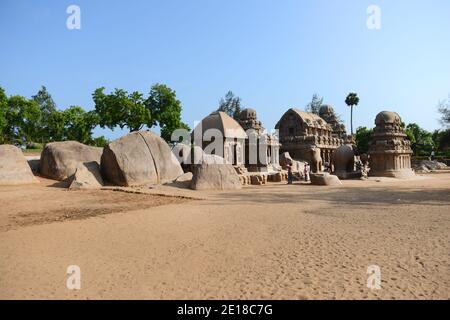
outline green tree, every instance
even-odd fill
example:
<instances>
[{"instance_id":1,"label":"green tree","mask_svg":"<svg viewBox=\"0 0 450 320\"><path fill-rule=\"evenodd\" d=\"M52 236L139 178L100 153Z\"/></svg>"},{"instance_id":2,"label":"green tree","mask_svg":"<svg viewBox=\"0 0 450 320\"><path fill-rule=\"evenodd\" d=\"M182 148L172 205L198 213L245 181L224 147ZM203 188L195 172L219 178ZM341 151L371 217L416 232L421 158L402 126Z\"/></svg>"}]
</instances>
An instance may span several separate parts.
<instances>
[{"instance_id":1,"label":"green tree","mask_svg":"<svg viewBox=\"0 0 450 320\"><path fill-rule=\"evenodd\" d=\"M151 114L150 110L146 107L143 95L138 92L134 92L129 95L127 91L120 89L115 89L114 93L106 94L102 92L106 89L103 87L95 90L93 94L93 98L95 105L95 110L98 116L98 123L103 128L107 127L113 130L118 126L122 129L126 127L131 131L129 132L141 130L146 125L149 129L156 123Z\"/></svg>"},{"instance_id":2,"label":"green tree","mask_svg":"<svg viewBox=\"0 0 450 320\"><path fill-rule=\"evenodd\" d=\"M319 94L315 93L314 93L312 97L311 103L310 101L305 108L305 111L313 113L318 115L319 113L320 108L323 104L323 97L319 96Z\"/></svg>"},{"instance_id":3,"label":"green tree","mask_svg":"<svg viewBox=\"0 0 450 320\"><path fill-rule=\"evenodd\" d=\"M450 155L449 150L450 152L450 129L445 129L447 130L435 130L433 133L433 141L437 150L443 153Z\"/></svg>"},{"instance_id":4,"label":"green tree","mask_svg":"<svg viewBox=\"0 0 450 320\"><path fill-rule=\"evenodd\" d=\"M370 138L373 132L373 129L369 129L365 127L359 127L356 129L355 142L356 140L357 149L360 154L365 153L367 153L369 148L369 144Z\"/></svg>"},{"instance_id":5,"label":"green tree","mask_svg":"<svg viewBox=\"0 0 450 320\"><path fill-rule=\"evenodd\" d=\"M190 130L188 126L181 121L181 115L182 109L181 102L177 99L175 91L163 84L154 84L150 91L149 96L145 102L146 107L151 113L153 119L158 123L161 130L161 137L168 142L170 142L172 134L174 130L182 128Z\"/></svg>"},{"instance_id":6,"label":"green tree","mask_svg":"<svg viewBox=\"0 0 450 320\"><path fill-rule=\"evenodd\" d=\"M72 106L67 109L63 111L64 126L63 133L63 140L73 140L78 141L82 143L89 143L92 138L92 131L97 125L98 121L96 113L91 111L87 112L82 108L78 106Z\"/></svg>"},{"instance_id":7,"label":"green tree","mask_svg":"<svg viewBox=\"0 0 450 320\"><path fill-rule=\"evenodd\" d=\"M55 103L50 94L45 86L41 86L41 88L36 95L32 96L32 100L34 100L39 106L42 114L40 123L38 124L40 128L39 129L39 133L40 137L39 138L40 142L54 141L50 134L49 122L51 117L53 113L57 112L57 108Z\"/></svg>"},{"instance_id":8,"label":"green tree","mask_svg":"<svg viewBox=\"0 0 450 320\"><path fill-rule=\"evenodd\" d=\"M412 123L407 125L405 130L407 135L411 142L411 147L415 155L425 155L430 153L435 147L432 133L429 132L423 129L416 123Z\"/></svg>"},{"instance_id":9,"label":"green tree","mask_svg":"<svg viewBox=\"0 0 450 320\"><path fill-rule=\"evenodd\" d=\"M219 106L217 110L217 111L221 111L224 112L237 121L239 120L239 118L241 111L241 98L235 96L233 92L232 91L228 91L224 98L221 98L219 102Z\"/></svg>"},{"instance_id":10,"label":"green tree","mask_svg":"<svg viewBox=\"0 0 450 320\"><path fill-rule=\"evenodd\" d=\"M346 98L345 102L351 109L351 134L353 137L353 107L358 105L358 104L360 100L356 93L349 93L347 97Z\"/></svg>"},{"instance_id":11,"label":"green tree","mask_svg":"<svg viewBox=\"0 0 450 320\"><path fill-rule=\"evenodd\" d=\"M99 136L101 137L92 138L88 143L90 145L98 147L103 147L109 144L111 142L103 136Z\"/></svg>"},{"instance_id":12,"label":"green tree","mask_svg":"<svg viewBox=\"0 0 450 320\"><path fill-rule=\"evenodd\" d=\"M64 133L65 135L65 115L63 111L60 111L56 110L56 111L50 114L48 120L47 124L49 136L49 140L47 141L61 141L65 140Z\"/></svg>"},{"instance_id":13,"label":"green tree","mask_svg":"<svg viewBox=\"0 0 450 320\"><path fill-rule=\"evenodd\" d=\"M440 102L438 108L438 110L441 114L441 120L440 120L443 126L450 127L450 96L449 94L449 98L446 100Z\"/></svg>"},{"instance_id":14,"label":"green tree","mask_svg":"<svg viewBox=\"0 0 450 320\"><path fill-rule=\"evenodd\" d=\"M6 115L8 107L8 99L5 92L3 88L0 87L0 144L6 143L5 142L5 135L4 130L6 126L7 122L6 121Z\"/></svg>"},{"instance_id":15,"label":"green tree","mask_svg":"<svg viewBox=\"0 0 450 320\"><path fill-rule=\"evenodd\" d=\"M6 115L6 125L3 131L4 133L4 138L5 142L15 144L30 144L38 138L39 132L39 124L41 120L41 112L38 104L33 100L29 100L21 96L11 96L8 100Z\"/></svg>"}]
</instances>

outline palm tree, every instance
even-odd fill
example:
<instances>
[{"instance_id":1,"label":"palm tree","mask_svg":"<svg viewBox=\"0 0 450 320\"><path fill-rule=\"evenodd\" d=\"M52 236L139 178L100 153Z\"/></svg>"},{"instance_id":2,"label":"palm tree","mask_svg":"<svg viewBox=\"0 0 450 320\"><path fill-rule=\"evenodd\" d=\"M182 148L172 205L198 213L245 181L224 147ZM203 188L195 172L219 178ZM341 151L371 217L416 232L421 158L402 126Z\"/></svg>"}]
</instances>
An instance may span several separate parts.
<instances>
[{"instance_id":1,"label":"palm tree","mask_svg":"<svg viewBox=\"0 0 450 320\"><path fill-rule=\"evenodd\" d=\"M346 104L351 107L351 134L353 137L353 106L357 106L359 102L359 98L356 93L349 93L345 101Z\"/></svg>"}]
</instances>

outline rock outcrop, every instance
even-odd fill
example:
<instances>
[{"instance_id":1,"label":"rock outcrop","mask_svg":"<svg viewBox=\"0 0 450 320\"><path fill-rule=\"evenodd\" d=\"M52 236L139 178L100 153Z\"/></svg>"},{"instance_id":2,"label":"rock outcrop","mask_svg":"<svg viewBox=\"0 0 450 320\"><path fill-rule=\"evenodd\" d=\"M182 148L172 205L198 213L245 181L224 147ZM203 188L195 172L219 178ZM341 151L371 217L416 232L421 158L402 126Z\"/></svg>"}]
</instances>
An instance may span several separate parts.
<instances>
[{"instance_id":1,"label":"rock outcrop","mask_svg":"<svg viewBox=\"0 0 450 320\"><path fill-rule=\"evenodd\" d=\"M311 183L312 185L333 186L338 186L342 185L342 183L337 176L333 175L331 175L328 173L311 173L310 176Z\"/></svg>"},{"instance_id":2,"label":"rock outcrop","mask_svg":"<svg viewBox=\"0 0 450 320\"><path fill-rule=\"evenodd\" d=\"M450 169L449 168L445 163L439 162L435 160L434 161L428 160L422 160L418 161L413 159L412 164L412 168L413 168L415 172L422 173L427 173L433 171L439 170Z\"/></svg>"},{"instance_id":3,"label":"rock outcrop","mask_svg":"<svg viewBox=\"0 0 450 320\"><path fill-rule=\"evenodd\" d=\"M103 185L103 180L100 173L100 168L98 162L91 162L87 163L84 163L77 167L76 171L73 177L73 179L68 189L74 190L85 189L100 189Z\"/></svg>"},{"instance_id":4,"label":"rock outcrop","mask_svg":"<svg viewBox=\"0 0 450 320\"><path fill-rule=\"evenodd\" d=\"M42 151L40 163L40 174L51 179L62 181L74 175L78 167L85 163L95 162L100 163L100 159L102 154L102 148L93 147L85 145L76 141L65 141L63 142L58 142L48 143Z\"/></svg>"},{"instance_id":5,"label":"rock outcrop","mask_svg":"<svg viewBox=\"0 0 450 320\"><path fill-rule=\"evenodd\" d=\"M240 179L233 166L228 164L208 164L204 163L194 167L193 179L192 179L190 187L195 190L226 190L241 189L242 187Z\"/></svg>"},{"instance_id":6,"label":"rock outcrop","mask_svg":"<svg viewBox=\"0 0 450 320\"><path fill-rule=\"evenodd\" d=\"M104 148L101 158L101 172L104 179L116 185L123 186L134 186L148 184L160 184L172 181L184 173L180 164L165 141L157 135L149 131L133 132L112 142Z\"/></svg>"},{"instance_id":7,"label":"rock outcrop","mask_svg":"<svg viewBox=\"0 0 450 320\"><path fill-rule=\"evenodd\" d=\"M30 167L28 164L26 159L20 149L12 145L0 145L0 185L13 185L24 184L37 183L38 181L34 176Z\"/></svg>"}]
</instances>

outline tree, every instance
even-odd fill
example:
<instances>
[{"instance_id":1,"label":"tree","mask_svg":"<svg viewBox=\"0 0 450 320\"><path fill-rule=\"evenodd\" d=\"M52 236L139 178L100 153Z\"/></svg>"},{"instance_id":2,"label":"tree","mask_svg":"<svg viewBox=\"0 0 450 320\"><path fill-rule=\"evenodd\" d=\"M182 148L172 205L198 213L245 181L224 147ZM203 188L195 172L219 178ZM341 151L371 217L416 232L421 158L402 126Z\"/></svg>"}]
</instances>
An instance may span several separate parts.
<instances>
[{"instance_id":1,"label":"tree","mask_svg":"<svg viewBox=\"0 0 450 320\"><path fill-rule=\"evenodd\" d=\"M111 142L103 136L99 136L101 137L92 138L88 143L90 145L98 147L103 147L109 144Z\"/></svg>"},{"instance_id":2,"label":"tree","mask_svg":"<svg viewBox=\"0 0 450 320\"><path fill-rule=\"evenodd\" d=\"M440 102L438 108L438 110L441 114L441 120L442 125L449 127L450 127L450 96L449 94L449 98L446 100Z\"/></svg>"},{"instance_id":3,"label":"tree","mask_svg":"<svg viewBox=\"0 0 450 320\"><path fill-rule=\"evenodd\" d=\"M150 112L154 121L157 122L161 130L161 137L169 143L171 140L171 136L174 130L182 128L190 130L188 126L181 121L181 116L182 108L181 103L176 96L176 92L167 86L166 85L157 83L151 87L148 97L145 102L146 107Z\"/></svg>"},{"instance_id":4,"label":"tree","mask_svg":"<svg viewBox=\"0 0 450 320\"><path fill-rule=\"evenodd\" d=\"M121 89L115 89L114 93L106 94L103 92L105 88L97 88L93 94L98 123L102 128L107 127L113 130L117 125L121 128L128 127L130 132L140 130L145 126L149 129L158 124L161 129L161 137L167 141L170 141L171 135L174 130L180 128L185 128L189 129L189 127L181 121L181 114L182 108L181 103L176 97L176 92L165 85L157 83L151 87L148 98L145 100L143 95L136 91L130 94L126 91Z\"/></svg>"},{"instance_id":5,"label":"tree","mask_svg":"<svg viewBox=\"0 0 450 320\"><path fill-rule=\"evenodd\" d=\"M411 123L406 126L406 133L411 142L411 147L415 155L421 155L429 154L435 147L432 134L429 132L423 129L416 123Z\"/></svg>"},{"instance_id":6,"label":"tree","mask_svg":"<svg viewBox=\"0 0 450 320\"><path fill-rule=\"evenodd\" d=\"M41 88L36 95L32 96L32 100L34 100L39 106L42 115L41 120L39 124L39 133L41 142L48 141L54 141L50 135L49 122L50 118L53 113L57 112L57 108L55 103L50 94L47 90L45 86L41 86Z\"/></svg>"},{"instance_id":7,"label":"tree","mask_svg":"<svg viewBox=\"0 0 450 320\"><path fill-rule=\"evenodd\" d=\"M432 138L435 146L437 150L441 152L445 152L450 150L450 129L446 129L448 130L435 130L432 135Z\"/></svg>"},{"instance_id":8,"label":"tree","mask_svg":"<svg viewBox=\"0 0 450 320\"><path fill-rule=\"evenodd\" d=\"M106 88L102 87L95 90L93 94L93 98L95 105L95 111L98 115L99 125L103 128L107 127L113 130L118 126L122 129L126 126L131 132L141 130L145 125L150 128L155 125L155 121L152 117L150 110L146 107L143 95L136 91L130 94L126 91L121 89L115 89L114 93L106 94L102 91Z\"/></svg>"},{"instance_id":9,"label":"tree","mask_svg":"<svg viewBox=\"0 0 450 320\"><path fill-rule=\"evenodd\" d=\"M96 113L91 111L89 112L84 111L84 109L78 106L72 106L67 109L63 111L64 126L63 133L63 140L73 140L81 142L86 144L90 142L92 138L92 131L97 125L98 121Z\"/></svg>"},{"instance_id":10,"label":"tree","mask_svg":"<svg viewBox=\"0 0 450 320\"><path fill-rule=\"evenodd\" d=\"M320 108L323 104L323 97L319 96L319 94L315 93L314 93L312 97L311 103L310 101L305 108L305 111L313 113L318 115L319 113Z\"/></svg>"},{"instance_id":11,"label":"tree","mask_svg":"<svg viewBox=\"0 0 450 320\"><path fill-rule=\"evenodd\" d=\"M54 113L53 111L49 116L47 124L49 136L49 141L64 141L65 139L64 135L65 133L65 115L63 111L58 111L57 109Z\"/></svg>"},{"instance_id":12,"label":"tree","mask_svg":"<svg viewBox=\"0 0 450 320\"><path fill-rule=\"evenodd\" d=\"M241 111L241 98L235 96L233 92L232 91L228 91L224 98L221 98L219 102L219 108L216 110L224 112L237 121L239 120L239 118Z\"/></svg>"},{"instance_id":13,"label":"tree","mask_svg":"<svg viewBox=\"0 0 450 320\"><path fill-rule=\"evenodd\" d=\"M347 97L346 98L345 102L351 109L351 134L353 137L353 106L357 106L360 100L356 93L349 93Z\"/></svg>"},{"instance_id":14,"label":"tree","mask_svg":"<svg viewBox=\"0 0 450 320\"><path fill-rule=\"evenodd\" d=\"M365 127L358 127L356 130L355 140L356 142L358 153L363 154L363 153L367 153L369 148L369 144L370 138L373 132L373 129L369 129Z\"/></svg>"},{"instance_id":15,"label":"tree","mask_svg":"<svg viewBox=\"0 0 450 320\"><path fill-rule=\"evenodd\" d=\"M3 88L0 87L0 144L2 144L5 142L4 131L3 131L6 126L6 114L8 106L8 100L5 92Z\"/></svg>"},{"instance_id":16,"label":"tree","mask_svg":"<svg viewBox=\"0 0 450 320\"><path fill-rule=\"evenodd\" d=\"M41 120L41 112L38 104L33 100L29 100L21 96L12 96L8 99L6 113L6 125L3 131L5 142L16 144L30 144L38 138L39 132L39 124Z\"/></svg>"}]
</instances>

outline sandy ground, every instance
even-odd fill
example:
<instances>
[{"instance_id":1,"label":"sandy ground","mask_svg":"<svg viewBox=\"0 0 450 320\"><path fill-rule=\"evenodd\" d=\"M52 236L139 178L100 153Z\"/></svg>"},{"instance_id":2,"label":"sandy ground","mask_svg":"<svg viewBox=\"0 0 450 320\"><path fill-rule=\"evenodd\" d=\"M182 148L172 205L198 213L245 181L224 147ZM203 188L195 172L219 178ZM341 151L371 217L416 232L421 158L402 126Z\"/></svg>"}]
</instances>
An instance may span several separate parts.
<instances>
[{"instance_id":1,"label":"sandy ground","mask_svg":"<svg viewBox=\"0 0 450 320\"><path fill-rule=\"evenodd\" d=\"M40 186L0 187L0 298L63 299L264 299L450 299L450 174L435 174L408 181L384 179L380 181L344 181L344 187L323 187L295 184L291 186L280 184L246 188L241 191L203 194L204 200L166 197L154 194L134 194L109 190L89 191L68 191L43 181ZM81 267L81 290L68 290L66 269L70 264ZM366 287L369 265L379 265L381 272L381 289L375 290Z\"/></svg>"}]
</instances>

